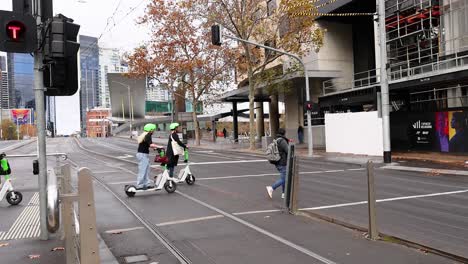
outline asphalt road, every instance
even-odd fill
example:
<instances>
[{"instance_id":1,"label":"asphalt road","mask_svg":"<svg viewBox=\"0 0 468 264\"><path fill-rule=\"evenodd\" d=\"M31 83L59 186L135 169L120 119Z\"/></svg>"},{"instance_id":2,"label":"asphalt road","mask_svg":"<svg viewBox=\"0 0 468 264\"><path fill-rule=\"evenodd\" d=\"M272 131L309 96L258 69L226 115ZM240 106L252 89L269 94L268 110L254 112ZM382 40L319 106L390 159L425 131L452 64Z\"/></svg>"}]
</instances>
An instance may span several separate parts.
<instances>
[{"instance_id":1,"label":"asphalt road","mask_svg":"<svg viewBox=\"0 0 468 264\"><path fill-rule=\"evenodd\" d=\"M176 194L160 192L141 195L128 199L123 192L124 185L135 182L137 168L134 156L135 144L123 139L79 139L84 148L120 159L111 159L80 150L71 139L57 139L68 142L57 145L60 151L68 152L74 165L90 167L97 177L129 204L132 208L148 222L155 226L185 255L195 263L395 263L452 263L452 261L403 247L382 242L371 242L363 239L361 234L330 224L304 217L295 217L282 213L282 200L278 190L271 201L266 195L265 186L270 184L278 177L275 169L260 156L251 154L191 149L191 168L197 179L195 186L179 185ZM356 165L301 161L300 206L305 211L313 211L362 225L367 221L365 205L340 205L344 203L365 201L366 195L365 171ZM151 260L164 259L158 263L171 263L174 259L169 252L136 221L102 186L96 184L97 198L107 202L98 203L98 225L102 236L116 256L123 262L123 257L133 254L147 254ZM448 184L440 178L435 179L413 173L389 172L378 170L377 181L378 198L399 197L420 194L458 190L461 184L453 183L454 179L447 177ZM414 214L431 211L434 216L444 215L427 206L426 198L421 198L379 203L379 226L381 230L401 236L400 231L413 240L424 238L425 233L411 228L413 219L400 217L410 210ZM118 235L107 232L123 228L131 229ZM445 220L462 227L463 223L449 217ZM428 199L448 199L451 195L427 198ZM317 209L318 206L338 206L330 209ZM433 227L421 225L419 228L430 231ZM431 246L440 246L432 236ZM459 233L460 242L465 238ZM155 168L152 172L157 173L160 168ZM446 245L452 243L445 238ZM449 245L449 249L458 249ZM392 258L381 258L387 255ZM386 209L390 205L393 209Z\"/></svg>"},{"instance_id":2,"label":"asphalt road","mask_svg":"<svg viewBox=\"0 0 468 264\"><path fill-rule=\"evenodd\" d=\"M89 167L96 177L95 188L98 228L99 232L120 263L125 263L125 256L144 255L149 259L143 263L180 263L176 257L150 230L157 230L192 263L455 263L448 259L387 242L375 242L364 239L363 234L312 218L284 213L279 191L275 192L273 200L267 198L265 187L277 179L277 172L263 157L252 154L196 149L190 149L191 170L197 178L195 185L180 184L176 193L168 194L164 191L139 195L133 198L126 197L123 190L125 184L133 184L136 178L135 143L122 139L79 139L83 147L96 153L88 152L78 147L73 138L48 139L48 152L66 152L75 170L79 167ZM381 170L377 169L377 194L379 199L397 198L378 203L378 224L381 231L458 254L467 254L463 250L466 245L466 192L428 197L407 197L460 190L465 190L468 178L443 176L427 176L423 174ZM356 165L300 160L301 175L299 201L301 209L305 212L310 211L364 226L367 222L366 205L362 203L366 198L365 170ZM25 200L29 201L37 189L37 178L31 174L31 160L18 158L13 161L15 186L25 194ZM0 205L0 233L9 228L27 204L17 207L8 207L3 201ZM35 154L35 144L30 144L11 151L7 154ZM54 158L49 158L49 169L55 165ZM131 213L120 201L128 205L135 214ZM115 158L104 157L95 153L108 155ZM153 174L161 170L155 166ZM186 165L180 163L179 169Z\"/></svg>"}]
</instances>

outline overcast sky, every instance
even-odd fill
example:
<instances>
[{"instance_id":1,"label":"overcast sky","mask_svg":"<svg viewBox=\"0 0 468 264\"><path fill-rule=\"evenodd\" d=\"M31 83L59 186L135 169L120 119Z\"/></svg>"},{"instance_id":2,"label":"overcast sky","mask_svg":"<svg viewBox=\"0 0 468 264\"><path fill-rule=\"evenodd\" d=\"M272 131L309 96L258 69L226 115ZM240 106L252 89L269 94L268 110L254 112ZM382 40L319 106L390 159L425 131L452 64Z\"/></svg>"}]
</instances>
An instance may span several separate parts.
<instances>
[{"instance_id":1,"label":"overcast sky","mask_svg":"<svg viewBox=\"0 0 468 264\"><path fill-rule=\"evenodd\" d=\"M95 37L99 37L102 32L106 32L100 40L100 46L130 50L149 38L147 36L149 31L143 27L136 24L136 19L144 14L145 9L150 0L54 0L54 14L62 14L73 19L76 23L81 25L80 31L79 35L86 35ZM0 10L12 10L12 0L0 0Z\"/></svg>"}]
</instances>

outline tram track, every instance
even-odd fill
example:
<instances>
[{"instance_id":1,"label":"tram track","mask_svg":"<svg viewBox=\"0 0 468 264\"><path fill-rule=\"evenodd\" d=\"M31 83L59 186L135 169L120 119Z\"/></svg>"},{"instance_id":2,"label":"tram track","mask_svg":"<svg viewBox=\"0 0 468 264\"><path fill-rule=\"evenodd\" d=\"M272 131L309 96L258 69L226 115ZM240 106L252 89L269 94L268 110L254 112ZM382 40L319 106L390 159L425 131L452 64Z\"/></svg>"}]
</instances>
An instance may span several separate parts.
<instances>
[{"instance_id":1,"label":"tram track","mask_svg":"<svg viewBox=\"0 0 468 264\"><path fill-rule=\"evenodd\" d=\"M335 262L324 257L308 249L279 236L251 223L244 220L232 214L189 195L178 190L175 192L188 200L218 213L249 229L264 235L269 238L274 240L288 247L298 251L314 259L314 263L336 264ZM158 229L156 225L150 222L140 215L128 204L115 192L105 183L101 180L93 176L99 184L111 193L136 217L153 233L154 230L156 236L182 263L192 263L182 261L191 261L184 256L182 252L176 248L162 232ZM79 141L78 139L74 139L75 143L81 151L87 152L99 156L118 161L128 163L133 165L137 165L137 162L128 160L97 152L93 150L85 148ZM136 173L132 172L130 173L134 174ZM100 143L94 142L98 144Z\"/></svg>"},{"instance_id":2,"label":"tram track","mask_svg":"<svg viewBox=\"0 0 468 264\"><path fill-rule=\"evenodd\" d=\"M127 202L120 197L120 195L113 190L102 180L94 175L92 175L93 179L102 187L116 198L135 218L161 242L164 247L168 249L171 254L176 257L181 264L189 264L193 263L190 259L181 252L170 240L167 236L163 234L161 230L157 226L140 214ZM112 158L121 161L125 161L131 163L135 163L133 162L120 159L104 154L92 151L83 147L76 138L75 143L81 151L89 152L95 155L104 156L108 158ZM72 159L68 159L75 168L80 166Z\"/></svg>"}]
</instances>

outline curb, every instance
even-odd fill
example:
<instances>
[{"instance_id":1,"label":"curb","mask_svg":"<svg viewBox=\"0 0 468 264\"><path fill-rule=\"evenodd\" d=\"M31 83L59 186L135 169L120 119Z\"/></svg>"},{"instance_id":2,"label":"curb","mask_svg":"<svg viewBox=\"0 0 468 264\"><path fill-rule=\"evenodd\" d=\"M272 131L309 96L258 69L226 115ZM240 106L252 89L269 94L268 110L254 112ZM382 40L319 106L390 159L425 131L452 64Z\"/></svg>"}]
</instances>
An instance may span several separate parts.
<instances>
[{"instance_id":1,"label":"curb","mask_svg":"<svg viewBox=\"0 0 468 264\"><path fill-rule=\"evenodd\" d=\"M407 247L427 252L451 259L463 263L468 263L468 258L454 254L441 250L422 244L395 236L380 232L379 233L379 240L386 242L394 243L407 246ZM367 233L368 229L358 225L353 224L331 217L322 215L317 213L311 212L298 211L294 214L297 215L317 219L329 222L346 228L365 233Z\"/></svg>"}]
</instances>

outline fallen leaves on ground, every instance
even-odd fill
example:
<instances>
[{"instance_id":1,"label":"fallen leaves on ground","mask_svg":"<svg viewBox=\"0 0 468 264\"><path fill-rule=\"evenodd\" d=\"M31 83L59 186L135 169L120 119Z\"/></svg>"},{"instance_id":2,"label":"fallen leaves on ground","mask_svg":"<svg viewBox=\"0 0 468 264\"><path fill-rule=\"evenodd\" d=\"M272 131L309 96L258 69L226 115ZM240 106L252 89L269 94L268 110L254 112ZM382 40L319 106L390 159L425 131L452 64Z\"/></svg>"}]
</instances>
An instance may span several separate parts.
<instances>
[{"instance_id":1,"label":"fallen leaves on ground","mask_svg":"<svg viewBox=\"0 0 468 264\"><path fill-rule=\"evenodd\" d=\"M31 259L39 259L40 257L40 255L29 255L28 258Z\"/></svg>"},{"instance_id":2,"label":"fallen leaves on ground","mask_svg":"<svg viewBox=\"0 0 468 264\"><path fill-rule=\"evenodd\" d=\"M1 247L5 247L9 246L9 243L0 243L0 249Z\"/></svg>"},{"instance_id":3,"label":"fallen leaves on ground","mask_svg":"<svg viewBox=\"0 0 468 264\"><path fill-rule=\"evenodd\" d=\"M51 250L52 251L61 251L65 250L64 247L56 247Z\"/></svg>"}]
</instances>

